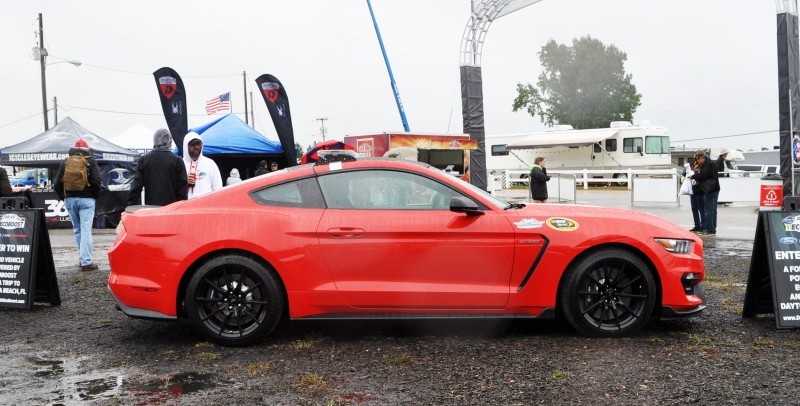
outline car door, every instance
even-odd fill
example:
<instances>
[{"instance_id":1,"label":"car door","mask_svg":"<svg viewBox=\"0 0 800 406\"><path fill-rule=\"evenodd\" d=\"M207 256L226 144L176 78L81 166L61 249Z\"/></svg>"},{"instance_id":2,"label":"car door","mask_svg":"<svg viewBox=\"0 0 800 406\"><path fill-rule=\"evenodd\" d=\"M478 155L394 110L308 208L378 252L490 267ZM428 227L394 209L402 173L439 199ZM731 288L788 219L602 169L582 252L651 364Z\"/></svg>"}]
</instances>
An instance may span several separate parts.
<instances>
[{"instance_id":1,"label":"car door","mask_svg":"<svg viewBox=\"0 0 800 406\"><path fill-rule=\"evenodd\" d=\"M448 186L417 173L376 169L343 171L323 175L318 178L327 206L317 230L323 257L341 295L352 306L366 308L402 308L411 310L496 308L503 307L508 299L514 249L514 232L508 220L491 210L485 210L483 215L470 216L449 211L450 197L464 194Z\"/></svg>"}]
</instances>

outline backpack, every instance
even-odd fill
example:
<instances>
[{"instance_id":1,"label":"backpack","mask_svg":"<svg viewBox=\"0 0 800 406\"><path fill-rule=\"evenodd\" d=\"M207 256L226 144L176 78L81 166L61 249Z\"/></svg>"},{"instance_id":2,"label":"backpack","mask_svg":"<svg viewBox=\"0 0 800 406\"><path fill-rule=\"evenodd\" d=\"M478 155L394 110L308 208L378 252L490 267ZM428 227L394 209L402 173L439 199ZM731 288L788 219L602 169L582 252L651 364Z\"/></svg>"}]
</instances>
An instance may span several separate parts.
<instances>
[{"instance_id":1,"label":"backpack","mask_svg":"<svg viewBox=\"0 0 800 406\"><path fill-rule=\"evenodd\" d=\"M84 190L88 185L88 163L86 157L79 155L72 155L67 158L63 178L64 187L65 191L80 192Z\"/></svg>"}]
</instances>

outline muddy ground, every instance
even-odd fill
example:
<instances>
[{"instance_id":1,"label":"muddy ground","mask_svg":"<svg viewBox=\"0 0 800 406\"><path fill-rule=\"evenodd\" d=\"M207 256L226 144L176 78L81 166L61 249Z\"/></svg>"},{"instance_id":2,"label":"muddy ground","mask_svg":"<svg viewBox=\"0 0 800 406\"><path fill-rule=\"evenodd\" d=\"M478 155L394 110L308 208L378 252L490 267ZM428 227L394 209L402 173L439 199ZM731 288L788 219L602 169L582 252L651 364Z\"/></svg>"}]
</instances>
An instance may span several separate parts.
<instances>
[{"instance_id":1,"label":"muddy ground","mask_svg":"<svg viewBox=\"0 0 800 406\"><path fill-rule=\"evenodd\" d=\"M623 339L588 339L556 321L528 321L290 322L261 344L247 348L225 348L202 341L189 324L130 319L116 310L105 285L109 269L105 255L100 255L100 272L79 272L72 248L55 247L54 254L63 302L62 307L37 306L31 311L0 309L0 404L273 404L277 405L404 404L678 404L798 404L800 381L800 331L778 332L773 316L744 320L740 317L749 265L752 241L710 240L706 244L707 278L705 284L710 306L701 316L686 321L653 323L636 336Z\"/></svg>"}]
</instances>

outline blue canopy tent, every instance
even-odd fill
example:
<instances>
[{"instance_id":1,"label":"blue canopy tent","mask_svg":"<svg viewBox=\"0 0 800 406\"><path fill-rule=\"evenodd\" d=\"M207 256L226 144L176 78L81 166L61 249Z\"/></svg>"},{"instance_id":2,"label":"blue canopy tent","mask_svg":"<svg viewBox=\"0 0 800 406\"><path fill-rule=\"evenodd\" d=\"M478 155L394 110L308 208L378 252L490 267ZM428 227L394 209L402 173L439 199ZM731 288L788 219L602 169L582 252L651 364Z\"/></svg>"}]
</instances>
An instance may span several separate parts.
<instances>
[{"instance_id":1,"label":"blue canopy tent","mask_svg":"<svg viewBox=\"0 0 800 406\"><path fill-rule=\"evenodd\" d=\"M201 135L204 141L203 154L211 158L217 163L223 179L227 178L232 168L237 168L243 179L252 177L260 160L277 161L280 167L286 167L285 157L280 142L270 140L249 126L233 114L228 114L216 120L188 130Z\"/></svg>"}]
</instances>

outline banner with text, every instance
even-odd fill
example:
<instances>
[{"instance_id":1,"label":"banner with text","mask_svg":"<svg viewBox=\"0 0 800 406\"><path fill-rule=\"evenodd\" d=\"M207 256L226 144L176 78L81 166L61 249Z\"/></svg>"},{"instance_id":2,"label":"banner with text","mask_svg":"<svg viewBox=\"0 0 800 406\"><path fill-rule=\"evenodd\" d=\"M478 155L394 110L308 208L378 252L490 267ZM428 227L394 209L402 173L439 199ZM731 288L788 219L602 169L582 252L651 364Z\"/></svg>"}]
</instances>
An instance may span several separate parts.
<instances>
[{"instance_id":1,"label":"banner with text","mask_svg":"<svg viewBox=\"0 0 800 406\"><path fill-rule=\"evenodd\" d=\"M186 94L184 85L180 77L174 69L167 67L162 67L153 73L158 90L163 113L172 137L182 157L183 140L188 130L188 124L186 104Z\"/></svg>"},{"instance_id":2,"label":"banner with text","mask_svg":"<svg viewBox=\"0 0 800 406\"><path fill-rule=\"evenodd\" d=\"M257 77L256 82L266 104L287 160L287 166L296 166L297 158L288 98L285 88L277 78L269 74L265 74Z\"/></svg>"}]
</instances>

